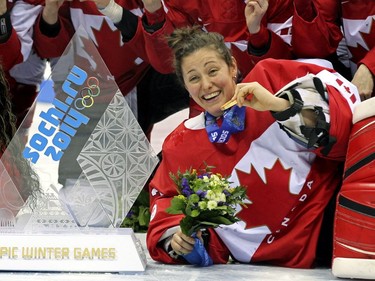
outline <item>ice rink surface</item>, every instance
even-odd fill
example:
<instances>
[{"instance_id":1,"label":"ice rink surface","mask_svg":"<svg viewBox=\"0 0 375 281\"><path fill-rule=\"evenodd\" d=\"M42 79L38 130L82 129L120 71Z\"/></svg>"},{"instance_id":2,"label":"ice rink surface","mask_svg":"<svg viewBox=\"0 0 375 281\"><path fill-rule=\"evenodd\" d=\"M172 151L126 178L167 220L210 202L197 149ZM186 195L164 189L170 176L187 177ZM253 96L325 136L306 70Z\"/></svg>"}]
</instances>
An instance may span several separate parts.
<instances>
[{"instance_id":1,"label":"ice rink surface","mask_svg":"<svg viewBox=\"0 0 375 281\"><path fill-rule=\"evenodd\" d=\"M267 266L240 264L215 265L208 267L198 267L187 265L168 265L157 263L150 258L146 250L147 263L145 272L120 274L116 273L64 273L16 272L0 272L0 280L13 281L37 281L41 280L46 281L108 281L116 280L163 281L203 281L207 280L220 281L279 281L283 280L304 281L311 281L320 280L324 281L339 280L351 280L349 279L334 278L329 268L303 269L295 269ZM145 247L145 234L135 234Z\"/></svg>"}]
</instances>

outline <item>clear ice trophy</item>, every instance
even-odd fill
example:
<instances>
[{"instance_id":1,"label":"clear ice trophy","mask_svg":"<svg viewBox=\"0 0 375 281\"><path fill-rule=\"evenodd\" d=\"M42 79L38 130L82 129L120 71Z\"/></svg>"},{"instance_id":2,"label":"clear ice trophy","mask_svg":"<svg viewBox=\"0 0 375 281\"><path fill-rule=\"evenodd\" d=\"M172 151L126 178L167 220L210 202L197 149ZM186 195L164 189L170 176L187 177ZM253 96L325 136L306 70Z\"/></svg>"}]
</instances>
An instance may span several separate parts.
<instances>
[{"instance_id":1,"label":"clear ice trophy","mask_svg":"<svg viewBox=\"0 0 375 281\"><path fill-rule=\"evenodd\" d=\"M89 37L83 28L79 28L62 56L52 68L52 83L42 87L39 95L49 95L49 102L35 102L28 118L33 118L32 128L27 138L22 130L18 130L2 157L0 163L0 270L15 271L126 272L144 271L146 267L146 257L143 249L132 229L119 227L159 161L149 143L125 99Z\"/></svg>"}]
</instances>

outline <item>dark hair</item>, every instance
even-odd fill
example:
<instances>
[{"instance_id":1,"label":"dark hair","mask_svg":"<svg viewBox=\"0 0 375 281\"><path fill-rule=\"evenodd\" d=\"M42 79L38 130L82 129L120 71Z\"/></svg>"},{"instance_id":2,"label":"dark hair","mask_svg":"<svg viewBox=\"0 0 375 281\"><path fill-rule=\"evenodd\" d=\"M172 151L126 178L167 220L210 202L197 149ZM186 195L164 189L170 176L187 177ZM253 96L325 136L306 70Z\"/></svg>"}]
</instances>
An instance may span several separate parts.
<instances>
[{"instance_id":1,"label":"dark hair","mask_svg":"<svg viewBox=\"0 0 375 281\"><path fill-rule=\"evenodd\" d=\"M221 34L214 32L206 32L202 30L197 26L192 27L186 27L174 30L174 31L171 35L167 37L169 47L172 48L174 55L174 62L175 72L177 77L183 85L184 84L182 75L182 71L181 67L182 59L191 54L203 48L211 48L219 54L227 64L229 66L233 65L232 55L230 50L225 44L223 36Z\"/></svg>"},{"instance_id":2,"label":"dark hair","mask_svg":"<svg viewBox=\"0 0 375 281\"><path fill-rule=\"evenodd\" d=\"M0 63L0 152L1 160L10 176L18 189L18 191L24 201L29 200L29 206L32 208L36 206L36 200L41 191L38 177L28 161L22 156L23 144L19 137L15 135L16 131L16 116L12 113L12 109L9 86L2 67Z\"/></svg>"}]
</instances>

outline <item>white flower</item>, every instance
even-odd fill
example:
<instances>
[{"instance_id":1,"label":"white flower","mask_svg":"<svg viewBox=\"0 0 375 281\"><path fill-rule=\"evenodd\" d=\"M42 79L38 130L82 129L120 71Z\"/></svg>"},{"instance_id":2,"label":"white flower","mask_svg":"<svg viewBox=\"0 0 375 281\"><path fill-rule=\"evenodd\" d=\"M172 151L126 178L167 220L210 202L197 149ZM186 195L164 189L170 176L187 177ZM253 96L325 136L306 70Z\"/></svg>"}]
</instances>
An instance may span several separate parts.
<instances>
[{"instance_id":1,"label":"white flower","mask_svg":"<svg viewBox=\"0 0 375 281\"><path fill-rule=\"evenodd\" d=\"M226 202L226 197L224 193L221 193L220 196L220 200L218 201L225 202Z\"/></svg>"},{"instance_id":2,"label":"white flower","mask_svg":"<svg viewBox=\"0 0 375 281\"><path fill-rule=\"evenodd\" d=\"M205 201L202 201L198 202L198 205L201 210L206 210L207 208L207 203Z\"/></svg>"},{"instance_id":3,"label":"white flower","mask_svg":"<svg viewBox=\"0 0 375 281\"><path fill-rule=\"evenodd\" d=\"M206 195L205 198L207 198L209 200L215 200L216 194L215 196L215 192L211 190L208 190Z\"/></svg>"},{"instance_id":4,"label":"white flower","mask_svg":"<svg viewBox=\"0 0 375 281\"><path fill-rule=\"evenodd\" d=\"M208 200L207 207L210 211L211 210L216 208L217 206L217 202L215 201L210 200L209 202Z\"/></svg>"}]
</instances>

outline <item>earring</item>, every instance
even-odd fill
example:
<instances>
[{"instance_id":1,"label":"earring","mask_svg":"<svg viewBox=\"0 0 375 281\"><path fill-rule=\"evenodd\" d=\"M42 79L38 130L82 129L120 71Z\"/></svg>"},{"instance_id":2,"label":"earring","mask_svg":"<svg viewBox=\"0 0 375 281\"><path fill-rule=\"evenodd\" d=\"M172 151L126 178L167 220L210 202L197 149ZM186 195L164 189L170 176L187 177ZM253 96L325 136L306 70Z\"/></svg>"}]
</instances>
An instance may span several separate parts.
<instances>
[{"instance_id":1,"label":"earring","mask_svg":"<svg viewBox=\"0 0 375 281\"><path fill-rule=\"evenodd\" d=\"M233 78L234 81L237 81L237 76L236 74Z\"/></svg>"}]
</instances>

